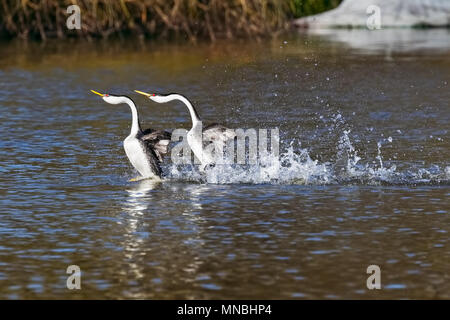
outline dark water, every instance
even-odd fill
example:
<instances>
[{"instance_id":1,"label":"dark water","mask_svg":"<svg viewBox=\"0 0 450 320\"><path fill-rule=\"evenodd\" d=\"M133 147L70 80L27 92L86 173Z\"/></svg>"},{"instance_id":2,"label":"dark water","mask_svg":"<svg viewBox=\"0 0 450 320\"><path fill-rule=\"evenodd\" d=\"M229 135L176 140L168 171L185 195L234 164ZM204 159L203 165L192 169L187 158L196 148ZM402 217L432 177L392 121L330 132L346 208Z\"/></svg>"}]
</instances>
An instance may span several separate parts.
<instances>
[{"instance_id":1,"label":"dark water","mask_svg":"<svg viewBox=\"0 0 450 320\"><path fill-rule=\"evenodd\" d=\"M372 31L344 32L334 35L298 35L261 43L235 42L210 45L170 45L134 42L50 43L45 44L5 43L0 44L0 299L53 298L184 298L450 298L449 204L450 188L450 104L450 31L433 30L378 34L371 43ZM93 94L89 90L130 95L138 104L145 127L173 129L191 126L186 108L177 103L159 105L131 92L135 89L153 92L178 92L187 95L196 105L205 122L221 121L233 128L280 128L280 178L274 181L265 181L258 170L223 171L215 183L202 183L195 173L177 170L168 162L163 166L168 178L161 183L127 181L136 175L122 150L122 140L128 135L131 115L128 106L107 104ZM81 290L67 290L67 266L78 265L81 269ZM367 266L378 265L381 269L381 290L367 290Z\"/></svg>"}]
</instances>

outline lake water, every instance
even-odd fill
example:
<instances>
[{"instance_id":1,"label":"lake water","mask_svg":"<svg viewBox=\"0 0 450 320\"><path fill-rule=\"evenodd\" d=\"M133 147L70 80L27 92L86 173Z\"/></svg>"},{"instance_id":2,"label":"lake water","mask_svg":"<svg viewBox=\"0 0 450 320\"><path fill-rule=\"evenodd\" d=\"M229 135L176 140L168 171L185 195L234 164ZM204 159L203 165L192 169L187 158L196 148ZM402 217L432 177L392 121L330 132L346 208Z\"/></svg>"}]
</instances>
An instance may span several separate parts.
<instances>
[{"instance_id":1,"label":"lake water","mask_svg":"<svg viewBox=\"0 0 450 320\"><path fill-rule=\"evenodd\" d=\"M338 31L321 34L298 34L263 42L244 41L209 44L160 44L136 41L33 43L11 42L0 45L0 299L107 299L241 299L280 298L295 299L450 298L450 134L450 30L434 30ZM127 182L136 175L125 155L121 142L129 134L131 115L127 105L109 105L88 90L132 96L140 110L143 126L161 129L190 128L189 114L182 103L156 104L134 93L134 89L158 93L179 92L192 99L205 123L221 122L232 128L280 128L280 165L278 179L265 179L262 167L229 169L204 178L190 168L176 168L167 157L164 167L166 178L161 184L149 181ZM381 290L367 290L367 266L378 265L381 269ZM78 265L81 270L81 290L67 290L67 266Z\"/></svg>"}]
</instances>

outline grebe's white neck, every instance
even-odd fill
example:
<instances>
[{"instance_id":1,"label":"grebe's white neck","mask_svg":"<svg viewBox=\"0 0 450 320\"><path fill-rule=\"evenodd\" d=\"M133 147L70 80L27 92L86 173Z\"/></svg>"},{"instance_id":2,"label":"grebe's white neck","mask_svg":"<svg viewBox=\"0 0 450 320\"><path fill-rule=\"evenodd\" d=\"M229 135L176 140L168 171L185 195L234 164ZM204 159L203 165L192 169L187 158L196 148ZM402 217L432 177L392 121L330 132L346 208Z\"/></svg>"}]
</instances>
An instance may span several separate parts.
<instances>
[{"instance_id":1,"label":"grebe's white neck","mask_svg":"<svg viewBox=\"0 0 450 320\"><path fill-rule=\"evenodd\" d=\"M109 95L103 97L103 100L108 103L113 104L117 104L126 103L130 107L132 114L132 123L131 130L130 134L132 135L137 134L142 131L140 127L138 111L136 106L132 99L129 98L125 96L113 96Z\"/></svg>"},{"instance_id":2,"label":"grebe's white neck","mask_svg":"<svg viewBox=\"0 0 450 320\"><path fill-rule=\"evenodd\" d=\"M166 96L158 95L148 97L153 101L160 103L165 103L174 100L178 100L184 103L187 107L189 111L191 117L192 123L192 127L194 127L198 125L201 121L199 116L196 110L192 104L187 98L182 95L178 94L170 94Z\"/></svg>"}]
</instances>

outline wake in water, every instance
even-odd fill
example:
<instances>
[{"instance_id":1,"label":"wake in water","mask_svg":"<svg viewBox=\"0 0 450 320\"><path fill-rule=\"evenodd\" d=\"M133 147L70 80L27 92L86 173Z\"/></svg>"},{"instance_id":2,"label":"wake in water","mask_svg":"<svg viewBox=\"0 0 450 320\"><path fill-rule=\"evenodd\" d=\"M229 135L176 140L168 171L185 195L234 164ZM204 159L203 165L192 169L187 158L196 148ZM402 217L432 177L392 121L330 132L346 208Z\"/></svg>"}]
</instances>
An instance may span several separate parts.
<instances>
[{"instance_id":1,"label":"wake in water","mask_svg":"<svg viewBox=\"0 0 450 320\"><path fill-rule=\"evenodd\" d=\"M395 164L389 164L389 160L384 160L382 151L383 147L392 143L393 139L389 137L377 141L377 155L373 158L363 159L353 144L350 136L351 130L346 126L344 118L339 112L331 119L334 124L328 128L332 134L338 130L342 132L335 148L335 160L321 163L311 157L310 151L300 146L295 147L295 138L285 143L284 151L280 152L279 156L268 152L258 154L258 163L253 165L229 164L222 164L209 168L203 173L199 172L198 167L191 165L179 165L171 164L166 170L168 179L172 180L219 184L267 184L290 185L324 185L341 184L370 185L450 185L450 166L442 165L432 165L428 167L423 167L407 162L400 164L405 169L398 169Z\"/></svg>"},{"instance_id":2,"label":"wake in water","mask_svg":"<svg viewBox=\"0 0 450 320\"><path fill-rule=\"evenodd\" d=\"M173 180L220 184L277 184L286 185L290 184L311 185L344 184L375 185L385 184L398 185L450 185L450 166L442 168L436 165L426 168L417 168L398 171L396 165L387 166L383 161L382 150L382 142L377 142L378 153L375 161L364 161L358 154L350 140L349 131L345 131L339 140L336 163L325 162L325 164L311 158L308 150L301 148L295 151L292 143L288 146L286 151L281 153L279 157L274 157L268 154L259 158L259 163L254 165L223 164L207 169L205 173L200 173L197 169L190 165L179 166L175 165L170 165L168 178ZM387 142L393 141L388 137Z\"/></svg>"}]
</instances>

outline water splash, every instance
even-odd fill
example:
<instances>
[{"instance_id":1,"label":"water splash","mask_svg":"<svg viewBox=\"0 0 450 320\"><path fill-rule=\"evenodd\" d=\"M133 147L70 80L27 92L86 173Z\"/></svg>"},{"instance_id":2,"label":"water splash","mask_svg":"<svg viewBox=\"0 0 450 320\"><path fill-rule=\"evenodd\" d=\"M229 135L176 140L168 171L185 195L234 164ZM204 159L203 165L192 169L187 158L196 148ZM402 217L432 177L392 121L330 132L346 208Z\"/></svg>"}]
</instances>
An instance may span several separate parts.
<instances>
[{"instance_id":1,"label":"water splash","mask_svg":"<svg viewBox=\"0 0 450 320\"><path fill-rule=\"evenodd\" d=\"M443 185L449 185L450 167L442 168L436 165L426 168L415 168L399 171L395 164L389 165L383 158L382 152L383 144L393 142L391 137L376 142L377 152L375 159L363 159L359 154L350 137L350 130L343 130L336 148L336 161L321 163L317 160L312 159L308 150L299 146L295 147L295 140L290 141L285 151L278 158L269 153L259 156L259 163L255 165L245 165L229 164L217 165L207 169L205 173L199 173L198 168L191 165L169 165L167 178L171 180L218 184L267 184L290 185L323 185L336 184L379 185L383 184L394 185L412 185L416 184Z\"/></svg>"}]
</instances>

